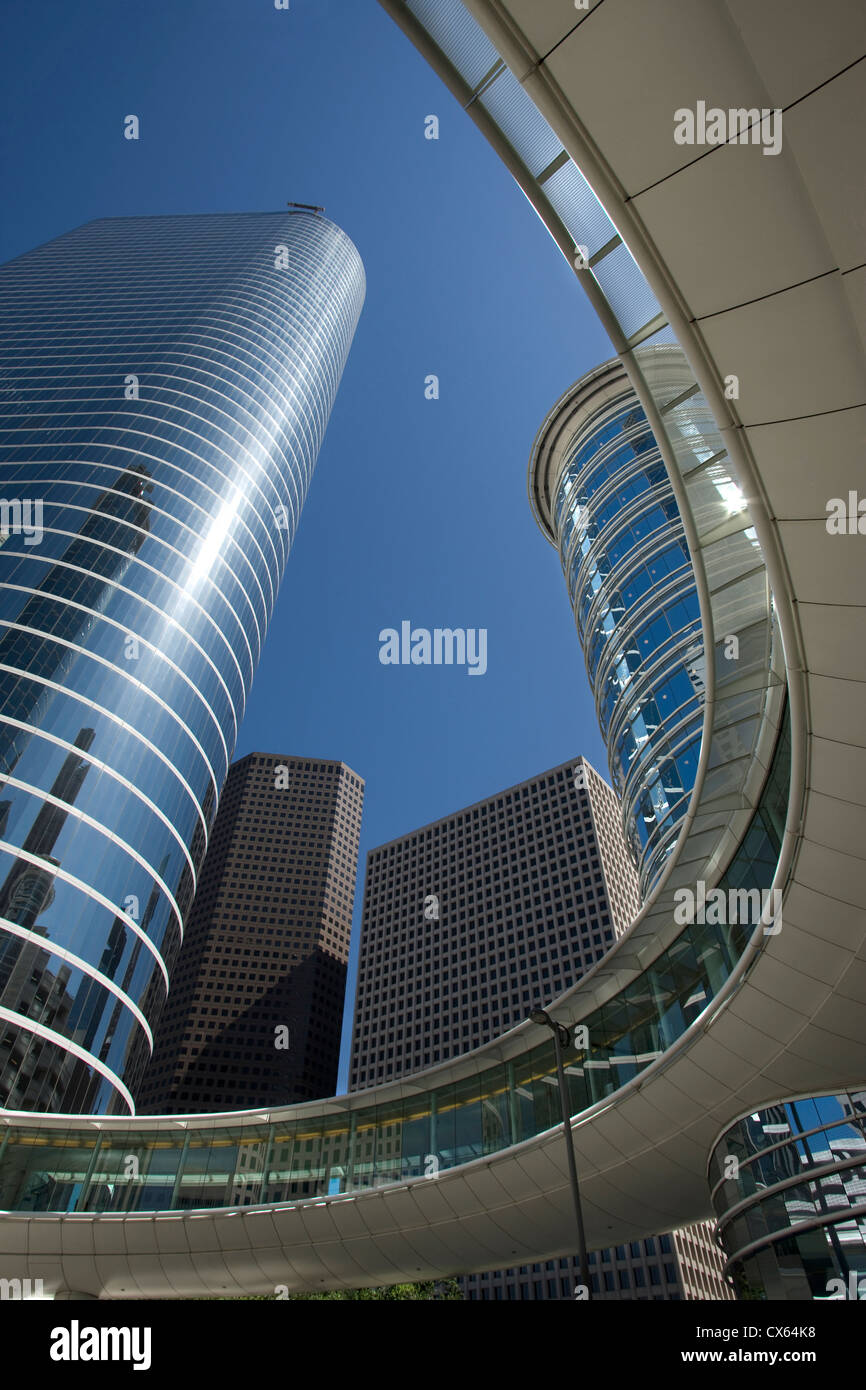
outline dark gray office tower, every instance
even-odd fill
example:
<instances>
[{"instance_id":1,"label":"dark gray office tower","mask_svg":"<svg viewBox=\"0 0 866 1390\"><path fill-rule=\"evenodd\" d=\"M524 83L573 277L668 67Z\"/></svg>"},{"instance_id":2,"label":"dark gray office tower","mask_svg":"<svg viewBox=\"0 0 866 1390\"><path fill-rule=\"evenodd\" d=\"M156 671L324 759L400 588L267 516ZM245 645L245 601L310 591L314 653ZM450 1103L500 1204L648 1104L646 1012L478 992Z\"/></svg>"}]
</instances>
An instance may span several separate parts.
<instances>
[{"instance_id":1,"label":"dark gray office tower","mask_svg":"<svg viewBox=\"0 0 866 1390\"><path fill-rule=\"evenodd\" d=\"M524 1020L534 1004L548 1004L576 983L627 929L640 908L638 877L627 849L616 795L585 759L578 758L369 852L365 883L350 1073L350 1091L396 1078L475 1048ZM708 1223L592 1255L593 1286L598 1298L727 1298L732 1295L719 1276L723 1257L710 1239ZM468 1276L461 1281L468 1299L571 1299L578 1279L575 1256L531 1266Z\"/></svg>"},{"instance_id":2,"label":"dark gray office tower","mask_svg":"<svg viewBox=\"0 0 866 1390\"><path fill-rule=\"evenodd\" d=\"M252 752L231 766L173 980L171 994L156 1035L154 1055L136 1095L139 1111L152 1114L255 1108L303 1101L333 1094L336 1084L357 863L364 782L342 762Z\"/></svg>"}]
</instances>

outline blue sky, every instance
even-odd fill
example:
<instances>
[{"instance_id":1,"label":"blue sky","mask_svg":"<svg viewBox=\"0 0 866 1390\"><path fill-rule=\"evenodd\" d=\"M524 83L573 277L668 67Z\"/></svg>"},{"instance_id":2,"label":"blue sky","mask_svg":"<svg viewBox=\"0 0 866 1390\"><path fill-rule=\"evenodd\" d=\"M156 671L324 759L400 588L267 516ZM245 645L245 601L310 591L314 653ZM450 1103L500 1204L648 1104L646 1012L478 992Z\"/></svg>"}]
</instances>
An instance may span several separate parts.
<instances>
[{"instance_id":1,"label":"blue sky","mask_svg":"<svg viewBox=\"0 0 866 1390\"><path fill-rule=\"evenodd\" d=\"M289 199L322 205L356 242L366 267L367 298L235 751L263 750L344 759L367 781L350 989L352 985L366 850L583 752L606 776L606 761L558 559L534 524L526 495L526 465L536 429L563 389L613 351L568 266L511 177L459 106L375 0L293 0L289 12L274 10L273 0L152 0L136 5L109 0L46 1L4 7L0 23L4 215L0 229L0 262L97 216L281 209ZM378 633L406 619L418 627L487 628L488 672L471 678L465 668L382 666ZM123 139L123 117L140 117L140 141ZM428 114L440 119L439 141L423 138ZM427 374L440 377L440 398L425 400Z\"/></svg>"}]
</instances>

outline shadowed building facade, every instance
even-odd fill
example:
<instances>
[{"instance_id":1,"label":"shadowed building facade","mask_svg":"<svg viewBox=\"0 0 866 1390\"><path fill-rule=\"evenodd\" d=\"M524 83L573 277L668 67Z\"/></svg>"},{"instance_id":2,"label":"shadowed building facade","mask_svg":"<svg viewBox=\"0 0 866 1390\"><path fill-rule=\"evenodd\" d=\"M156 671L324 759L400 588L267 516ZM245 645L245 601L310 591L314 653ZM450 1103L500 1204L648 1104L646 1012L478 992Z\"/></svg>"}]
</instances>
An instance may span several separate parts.
<instances>
[{"instance_id":1,"label":"shadowed building facade","mask_svg":"<svg viewBox=\"0 0 866 1390\"><path fill-rule=\"evenodd\" d=\"M364 784L344 763L252 752L230 768L167 1005L156 1034L154 1056L136 1096L139 1112L152 1114L253 1108L298 1102L333 1094L336 1087Z\"/></svg>"}]
</instances>

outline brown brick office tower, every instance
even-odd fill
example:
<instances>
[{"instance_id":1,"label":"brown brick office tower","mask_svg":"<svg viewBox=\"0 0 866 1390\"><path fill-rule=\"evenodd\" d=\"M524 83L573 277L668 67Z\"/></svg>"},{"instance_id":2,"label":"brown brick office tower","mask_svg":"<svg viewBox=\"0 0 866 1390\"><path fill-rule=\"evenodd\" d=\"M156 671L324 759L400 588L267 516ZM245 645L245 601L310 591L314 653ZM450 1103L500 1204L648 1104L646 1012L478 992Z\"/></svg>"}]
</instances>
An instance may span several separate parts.
<instances>
[{"instance_id":1,"label":"brown brick office tower","mask_svg":"<svg viewBox=\"0 0 866 1390\"><path fill-rule=\"evenodd\" d=\"M364 782L343 763L253 752L230 767L167 1003L155 1039L154 1055L136 1095L138 1112L150 1114L252 1108L297 1102L333 1094L336 1084L364 787Z\"/></svg>"}]
</instances>

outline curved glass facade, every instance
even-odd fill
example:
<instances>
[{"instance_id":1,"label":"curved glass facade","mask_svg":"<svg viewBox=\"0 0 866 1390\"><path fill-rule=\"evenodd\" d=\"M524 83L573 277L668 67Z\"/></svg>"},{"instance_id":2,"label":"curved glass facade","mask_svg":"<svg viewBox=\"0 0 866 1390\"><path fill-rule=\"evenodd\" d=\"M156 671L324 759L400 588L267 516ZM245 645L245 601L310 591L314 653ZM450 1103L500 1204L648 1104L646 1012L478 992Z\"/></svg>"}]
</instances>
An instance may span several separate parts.
<instances>
[{"instance_id":1,"label":"curved glass facade","mask_svg":"<svg viewBox=\"0 0 866 1390\"><path fill-rule=\"evenodd\" d=\"M589 373L564 395L542 429L530 462L530 490L539 524L558 549L606 745L613 783L621 799L625 830L646 896L672 848L696 778L702 729L705 665L700 610L690 555L671 481L644 413L619 362L611 362ZM680 358L671 353L672 370Z\"/></svg>"},{"instance_id":2,"label":"curved glass facade","mask_svg":"<svg viewBox=\"0 0 866 1390\"><path fill-rule=\"evenodd\" d=\"M527 1048L519 1029L504 1039L404 1081L266 1115L251 1113L185 1119L73 1121L51 1117L29 1124L10 1119L0 1130L0 1210L29 1212L160 1211L319 1199L424 1177L426 1160L434 1153L444 1171L542 1134L561 1122L553 1050L548 1039ZM751 938L750 926L692 923L620 992L590 1012L573 1011L572 1022L587 1025L587 1046L563 1049L571 1112L574 1116L608 1097L660 1059L705 1010L724 985ZM764 793L744 840L721 881L723 887L743 882L770 885L782 840L789 791L790 737L786 726L780 736ZM137 1159L136 1177L130 1177L130 1155Z\"/></svg>"},{"instance_id":3,"label":"curved glass facade","mask_svg":"<svg viewBox=\"0 0 866 1390\"><path fill-rule=\"evenodd\" d=\"M759 1110L729 1128L713 1150L709 1172L719 1237L728 1257L727 1270L734 1280L740 1298L798 1301L812 1299L866 1300L866 1089L786 1102Z\"/></svg>"},{"instance_id":4,"label":"curved glass facade","mask_svg":"<svg viewBox=\"0 0 866 1390\"><path fill-rule=\"evenodd\" d=\"M309 213L105 219L85 225L0 268L3 295L0 400L3 532L0 547L0 1104L11 1109L125 1112L150 1048L254 670L364 297L364 271L355 247L335 224Z\"/></svg>"}]
</instances>

